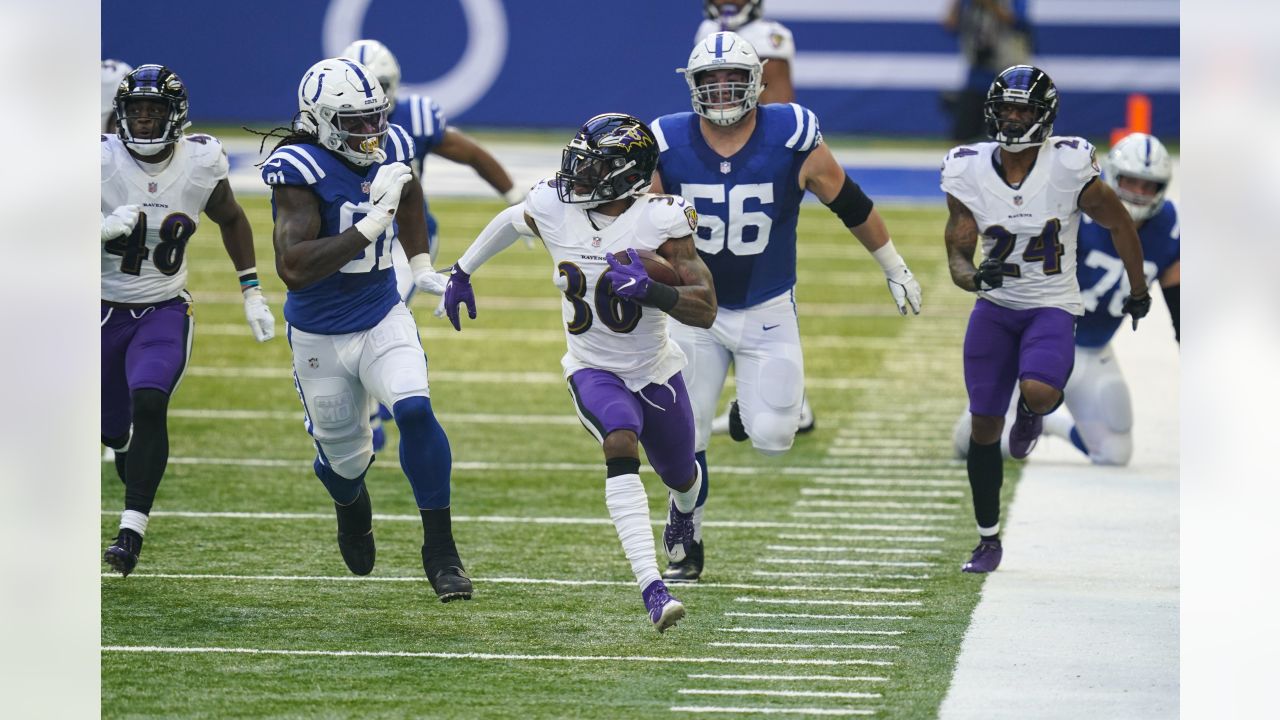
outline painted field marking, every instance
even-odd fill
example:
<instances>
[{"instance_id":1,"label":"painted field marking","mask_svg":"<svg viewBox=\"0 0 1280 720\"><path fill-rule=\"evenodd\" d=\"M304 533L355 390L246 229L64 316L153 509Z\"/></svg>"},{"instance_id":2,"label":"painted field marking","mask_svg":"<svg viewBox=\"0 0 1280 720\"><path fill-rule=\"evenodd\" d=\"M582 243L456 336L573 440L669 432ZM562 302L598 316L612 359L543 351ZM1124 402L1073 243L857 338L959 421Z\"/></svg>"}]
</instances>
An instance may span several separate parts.
<instances>
[{"instance_id":1,"label":"painted field marking","mask_svg":"<svg viewBox=\"0 0 1280 720\"><path fill-rule=\"evenodd\" d=\"M706 644L712 647L762 648L787 649L829 649L852 650L877 650L890 651L902 649L897 645L858 643L765 643L714 641Z\"/></svg>"},{"instance_id":2,"label":"painted field marking","mask_svg":"<svg viewBox=\"0 0 1280 720\"><path fill-rule=\"evenodd\" d=\"M887 580L928 580L932 577L927 574L905 574L862 572L804 572L788 571L784 573L756 570L751 572L752 575L762 577L783 577L844 578L865 578Z\"/></svg>"},{"instance_id":3,"label":"painted field marking","mask_svg":"<svg viewBox=\"0 0 1280 720\"><path fill-rule=\"evenodd\" d=\"M838 559L794 558L761 558L756 562L770 564L831 565L835 566L872 567L882 566L889 567L935 567L936 563L920 561L885 561Z\"/></svg>"},{"instance_id":4,"label":"painted field marking","mask_svg":"<svg viewBox=\"0 0 1280 720\"><path fill-rule=\"evenodd\" d=\"M903 536L881 535L853 535L810 533L781 533L777 537L782 540L834 540L852 542L895 542L918 543L938 543L943 542L945 538L934 536Z\"/></svg>"},{"instance_id":5,"label":"painted field marking","mask_svg":"<svg viewBox=\"0 0 1280 720\"><path fill-rule=\"evenodd\" d=\"M801 488L800 494L810 496L846 497L906 497L929 498L966 498L965 492L958 490L887 490L865 489L823 488Z\"/></svg>"},{"instance_id":6,"label":"painted field marking","mask_svg":"<svg viewBox=\"0 0 1280 720\"><path fill-rule=\"evenodd\" d=\"M476 413L447 413L437 413L437 418L443 422L464 424L520 424L541 425L546 424L579 426L581 422L571 414L498 414ZM294 411L272 410L199 409L185 408L170 409L167 417L174 418L206 420L294 420L301 422L305 419L301 407Z\"/></svg>"},{"instance_id":7,"label":"painted field marking","mask_svg":"<svg viewBox=\"0 0 1280 720\"><path fill-rule=\"evenodd\" d=\"M959 503L947 502L910 502L888 501L838 500L799 500L794 505L809 507L887 509L913 509L942 510L959 508Z\"/></svg>"},{"instance_id":8,"label":"painted field marking","mask_svg":"<svg viewBox=\"0 0 1280 720\"><path fill-rule=\"evenodd\" d=\"M754 696L777 697L830 698L855 699L874 699L883 697L881 693L854 692L844 691L795 691L773 690L735 689L725 689L721 690L713 689L683 688L678 690L678 694L689 695L716 696Z\"/></svg>"},{"instance_id":9,"label":"painted field marking","mask_svg":"<svg viewBox=\"0 0 1280 720\"><path fill-rule=\"evenodd\" d=\"M767 521L744 521L706 520L703 526L733 529L791 529L814 530L872 530L883 531L903 529L926 531L939 530L944 528L850 524L794 523ZM333 513L307 513L218 511L176 511L152 510L150 517L164 517L254 520L324 520L332 522L334 517ZM452 522L465 522L504 524L613 526L611 519L602 517L490 516L457 515L452 517ZM419 515L374 513L372 519L382 522L422 522ZM101 515L111 517L119 515L120 509L101 509ZM666 521L664 517L651 519L652 526L665 527Z\"/></svg>"},{"instance_id":10,"label":"painted field marking","mask_svg":"<svg viewBox=\"0 0 1280 720\"><path fill-rule=\"evenodd\" d=\"M933 443L928 446L912 447L893 447L873 446L867 447L851 444L841 444L828 448L827 454L834 457L850 457L854 456L872 458L888 458L892 457L905 458L910 458L940 454L948 448L940 443Z\"/></svg>"},{"instance_id":11,"label":"painted field marking","mask_svg":"<svg viewBox=\"0 0 1280 720\"><path fill-rule=\"evenodd\" d=\"M796 605L821 605L866 607L897 606L922 607L924 602L916 601L877 601L843 600L792 599L788 598L764 598L745 596L734 598L734 602L761 604Z\"/></svg>"},{"instance_id":12,"label":"painted field marking","mask_svg":"<svg viewBox=\"0 0 1280 720\"><path fill-rule=\"evenodd\" d=\"M732 628L716 628L716 631L721 632L751 634L788 634L811 635L815 634L822 635L861 635L892 636L903 635L906 631L894 630L866 630L832 629L788 628L753 628L736 627Z\"/></svg>"},{"instance_id":13,"label":"painted field marking","mask_svg":"<svg viewBox=\"0 0 1280 720\"><path fill-rule=\"evenodd\" d=\"M729 611L722 613L727 617L775 618L790 619L854 620L879 620L906 621L915 620L913 616L889 615L830 614L798 613L743 612L739 611Z\"/></svg>"},{"instance_id":14,"label":"painted field marking","mask_svg":"<svg viewBox=\"0 0 1280 720\"><path fill-rule=\"evenodd\" d=\"M740 707L718 706L670 706L669 711L679 713L687 713L749 715L753 714L772 715L829 716L870 716L875 714L875 710L861 709L839 709L800 707L789 708L771 707Z\"/></svg>"},{"instance_id":15,"label":"painted field marking","mask_svg":"<svg viewBox=\"0 0 1280 720\"><path fill-rule=\"evenodd\" d=\"M786 552L824 552L870 554L941 555L943 550L937 549L905 548L879 548L836 546L805 546L783 545L767 545L766 549L771 551Z\"/></svg>"},{"instance_id":16,"label":"painted field marking","mask_svg":"<svg viewBox=\"0 0 1280 720\"><path fill-rule=\"evenodd\" d=\"M880 676L845 676L823 675L775 675L753 674L721 674L700 673L686 675L691 679L709 679L761 681L801 681L805 682L814 681L853 682L887 682L889 678Z\"/></svg>"},{"instance_id":17,"label":"painted field marking","mask_svg":"<svg viewBox=\"0 0 1280 720\"><path fill-rule=\"evenodd\" d=\"M821 518L834 519L848 519L852 520L867 519L892 519L915 520L943 520L954 519L954 514L900 513L870 513L815 511L793 511L788 514L793 517L817 519Z\"/></svg>"},{"instance_id":18,"label":"painted field marking","mask_svg":"<svg viewBox=\"0 0 1280 720\"><path fill-rule=\"evenodd\" d=\"M125 653L188 654L225 654L287 656L454 659L463 660L595 662L678 663L692 663L746 665L846 666L872 664L893 664L850 659L766 658L686 657L664 656L587 656L540 654L460 653L451 652L278 649L231 647L193 647L104 645L99 649L103 652Z\"/></svg>"},{"instance_id":19,"label":"painted field marking","mask_svg":"<svg viewBox=\"0 0 1280 720\"><path fill-rule=\"evenodd\" d=\"M907 477L879 477L875 478L863 477L815 477L811 479L814 484L824 485L859 486L866 487L891 486L953 488L964 479L958 475L954 477L922 478L917 476Z\"/></svg>"}]
</instances>

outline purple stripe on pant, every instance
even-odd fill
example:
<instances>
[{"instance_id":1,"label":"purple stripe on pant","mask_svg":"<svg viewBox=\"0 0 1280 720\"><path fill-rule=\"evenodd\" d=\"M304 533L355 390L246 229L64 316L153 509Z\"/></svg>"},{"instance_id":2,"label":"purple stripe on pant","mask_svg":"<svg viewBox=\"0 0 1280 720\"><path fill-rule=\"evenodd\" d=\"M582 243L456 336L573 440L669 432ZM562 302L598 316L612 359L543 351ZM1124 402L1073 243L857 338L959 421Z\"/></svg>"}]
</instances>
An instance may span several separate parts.
<instances>
[{"instance_id":1,"label":"purple stripe on pant","mask_svg":"<svg viewBox=\"0 0 1280 720\"><path fill-rule=\"evenodd\" d=\"M187 363L189 339L194 326L189 303L182 299L174 299L147 308L131 310L101 306L101 432L104 437L122 437L127 435L132 417L131 396L134 391L150 387L171 394L180 380Z\"/></svg>"},{"instance_id":2,"label":"purple stripe on pant","mask_svg":"<svg viewBox=\"0 0 1280 720\"><path fill-rule=\"evenodd\" d=\"M694 426L692 410L686 387L680 373L675 373L665 384L651 383L637 392L629 391L622 380L612 373L597 369L585 369L575 372L569 379L570 391L581 415L592 426L589 430L603 438L615 430L629 430L636 433L651 465L667 486L675 488L685 487L694 477Z\"/></svg>"},{"instance_id":3,"label":"purple stripe on pant","mask_svg":"<svg viewBox=\"0 0 1280 720\"><path fill-rule=\"evenodd\" d=\"M1040 308L1017 310L1003 307L980 298L972 311L964 342L964 373L972 414L1003 417L1008 410L1015 385L1022 379L1037 380L1060 390L1064 388L1074 365L1074 337L1075 317L1061 308Z\"/></svg>"}]
</instances>

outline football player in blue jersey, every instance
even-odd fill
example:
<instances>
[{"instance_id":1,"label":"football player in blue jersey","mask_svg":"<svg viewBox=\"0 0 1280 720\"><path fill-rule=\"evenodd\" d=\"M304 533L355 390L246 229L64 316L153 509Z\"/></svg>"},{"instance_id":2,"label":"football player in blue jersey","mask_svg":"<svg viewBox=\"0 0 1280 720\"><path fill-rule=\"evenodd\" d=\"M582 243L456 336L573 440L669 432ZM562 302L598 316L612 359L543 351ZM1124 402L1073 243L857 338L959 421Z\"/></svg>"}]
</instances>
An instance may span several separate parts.
<instances>
[{"instance_id":1,"label":"football player in blue jersey","mask_svg":"<svg viewBox=\"0 0 1280 720\"><path fill-rule=\"evenodd\" d=\"M706 330L672 322L671 332L690 361L683 373L695 411L697 455L704 483L695 516L695 543L681 558L673 557L664 577L674 581L697 581L705 563L701 522L708 484L705 454L712 418L731 361L735 368L738 413L745 437L762 453L775 456L791 448L800 420L805 381L794 295L796 276L796 226L802 197L807 190L828 206L881 265L899 313L920 312L922 291L890 239L887 227L870 200L848 176L823 142L815 114L798 104L758 105L763 67L753 47L733 32L716 32L697 43L683 72L689 87L694 111L660 117L651 124L661 152L654 191L678 194L697 207L698 225L694 243L713 275L720 311L712 328Z\"/></svg>"},{"instance_id":2,"label":"football player in blue jersey","mask_svg":"<svg viewBox=\"0 0 1280 720\"><path fill-rule=\"evenodd\" d=\"M313 469L336 503L339 551L351 572L364 576L374 569L375 555L370 497L363 478L374 457L367 411L370 395L390 407L401 431L400 464L412 488L424 529L422 560L426 574L442 602L472 597L472 583L465 572L451 533L450 496L451 453L449 442L431 407L425 354L412 315L397 292L390 255L391 242L399 235L419 290L442 295L445 286L429 260L422 195L410 166L415 144L406 130L387 121L389 102L370 70L346 57L318 62L304 74L298 90L299 111L291 134L277 146L262 167L263 180L272 188L276 269L288 289L285 308L296 385L317 453Z\"/></svg>"},{"instance_id":3,"label":"football player in blue jersey","mask_svg":"<svg viewBox=\"0 0 1280 720\"><path fill-rule=\"evenodd\" d=\"M1065 406L1044 417L1044 433L1067 439L1097 465L1126 465L1131 458L1133 413L1129 392L1110 342L1122 324L1124 300L1130 292L1130 284L1111 232L1085 215L1079 230L1076 273L1085 312L1076 324L1074 368L1064 390ZM1176 207L1164 197L1172 177L1172 162L1166 149L1155 136L1135 132L1115 144L1103 165L1103 178L1113 189L1135 223L1143 252L1143 269L1147 283L1158 282L1172 318L1176 341L1179 337L1180 230ZM971 418L966 412L956 426L956 451L961 458L967 455ZM1005 456L1009 457L1008 422L1001 442Z\"/></svg>"},{"instance_id":4,"label":"football player in blue jersey","mask_svg":"<svg viewBox=\"0 0 1280 720\"><path fill-rule=\"evenodd\" d=\"M415 149L412 167L421 179L425 174L426 155L431 153L470 167L511 205L521 202L526 190L516 186L507 171L490 152L458 129L449 125L439 105L429 97L412 94L399 98L401 71L397 58L382 42L370 39L362 39L352 43L339 54L344 57L349 57L366 67L375 75L390 103L390 122L405 128L413 139ZM397 240L391 249L398 289L406 304L410 302L415 286L403 248ZM385 406L378 405L371 409L370 420L374 435L374 451L380 451L386 442L382 422L391 419L391 414ZM436 261L439 248L438 225L425 196L423 204L428 230L429 253L432 263ZM532 247L534 239L525 237L526 246Z\"/></svg>"}]
</instances>

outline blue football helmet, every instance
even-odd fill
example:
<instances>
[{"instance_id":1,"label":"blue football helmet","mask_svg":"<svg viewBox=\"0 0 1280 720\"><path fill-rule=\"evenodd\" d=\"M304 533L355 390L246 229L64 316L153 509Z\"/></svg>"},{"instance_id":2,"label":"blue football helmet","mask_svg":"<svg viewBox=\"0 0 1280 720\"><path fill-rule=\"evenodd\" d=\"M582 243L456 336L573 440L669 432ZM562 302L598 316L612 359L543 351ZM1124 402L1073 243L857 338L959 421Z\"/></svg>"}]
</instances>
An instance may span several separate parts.
<instances>
[{"instance_id":1,"label":"blue football helmet","mask_svg":"<svg viewBox=\"0 0 1280 720\"><path fill-rule=\"evenodd\" d=\"M617 113L605 113L591 118L585 123L562 153L561 169L556 175L559 200L566 203L583 204L590 207L631 196L642 191L650 185L658 160L659 152L655 136L646 124L633 116Z\"/></svg>"}]
</instances>

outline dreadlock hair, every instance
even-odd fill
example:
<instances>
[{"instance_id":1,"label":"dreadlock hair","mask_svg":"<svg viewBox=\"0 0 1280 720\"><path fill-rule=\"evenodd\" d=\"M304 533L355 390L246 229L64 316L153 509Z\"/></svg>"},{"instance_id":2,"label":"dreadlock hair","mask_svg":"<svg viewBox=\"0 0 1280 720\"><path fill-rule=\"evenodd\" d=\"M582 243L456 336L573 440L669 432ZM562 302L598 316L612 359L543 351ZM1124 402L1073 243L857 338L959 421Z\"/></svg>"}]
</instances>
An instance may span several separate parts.
<instances>
[{"instance_id":1,"label":"dreadlock hair","mask_svg":"<svg viewBox=\"0 0 1280 720\"><path fill-rule=\"evenodd\" d=\"M266 132L261 131L245 126L241 128L255 135L262 136L259 151L260 156L266 143L269 138L281 138L272 148L272 153L281 147L294 144L313 143L318 143L318 137L313 133L297 130L292 127L278 126ZM262 167L266 161L265 157L261 162L257 163L254 167ZM297 117L295 114L295 122ZM271 153L266 155L269 157Z\"/></svg>"}]
</instances>

